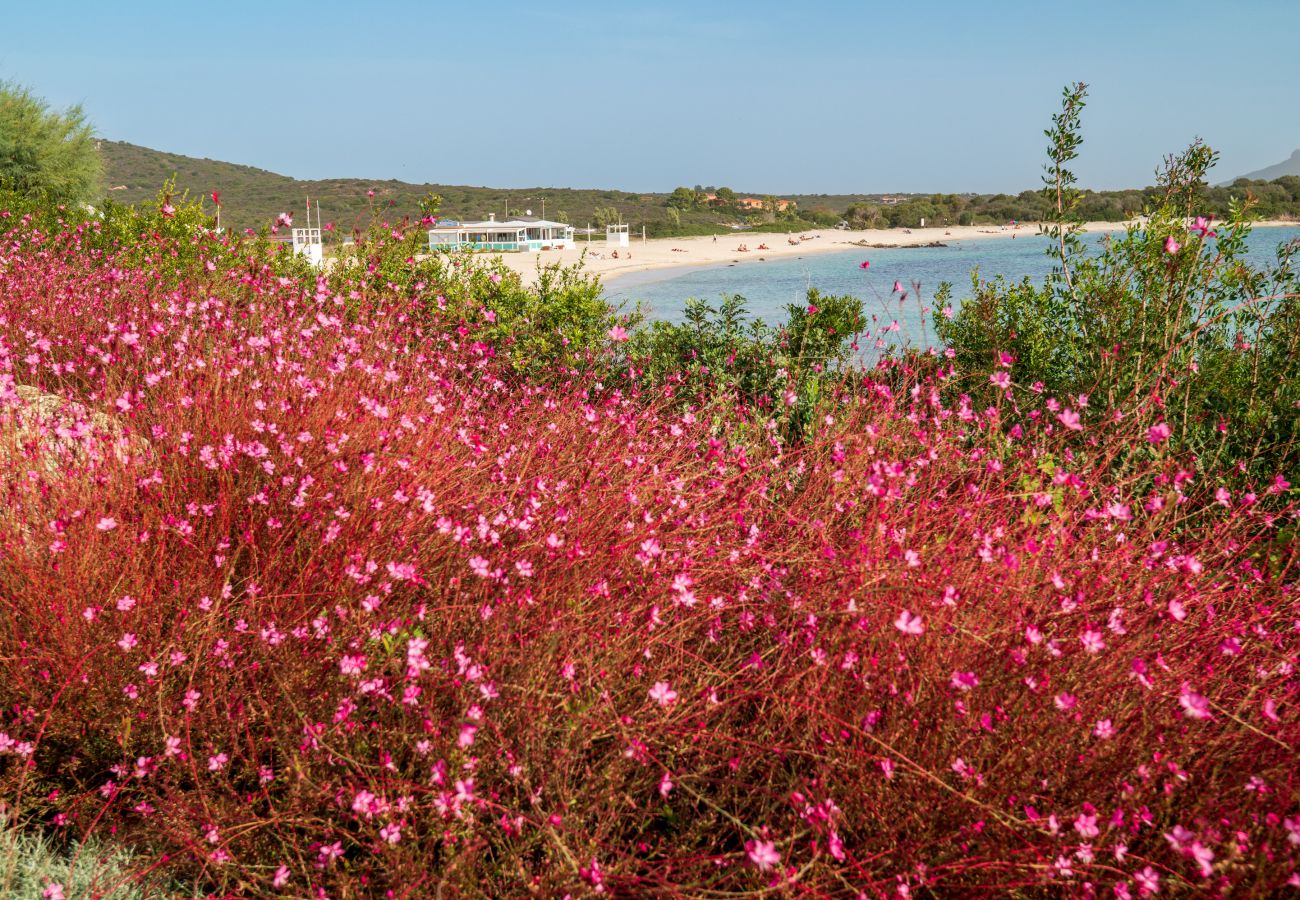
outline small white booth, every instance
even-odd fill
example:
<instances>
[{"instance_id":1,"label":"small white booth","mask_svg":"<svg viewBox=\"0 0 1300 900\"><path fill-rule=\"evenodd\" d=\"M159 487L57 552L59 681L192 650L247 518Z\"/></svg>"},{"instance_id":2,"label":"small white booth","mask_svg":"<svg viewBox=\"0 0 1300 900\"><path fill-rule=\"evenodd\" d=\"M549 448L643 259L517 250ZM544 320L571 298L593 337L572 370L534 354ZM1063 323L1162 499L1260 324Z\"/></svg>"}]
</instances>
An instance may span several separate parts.
<instances>
[{"instance_id":1,"label":"small white booth","mask_svg":"<svg viewBox=\"0 0 1300 900\"><path fill-rule=\"evenodd\" d=\"M611 224L606 227L606 246L612 248L625 248L629 247L629 226L626 224Z\"/></svg>"},{"instance_id":2,"label":"small white booth","mask_svg":"<svg viewBox=\"0 0 1300 900\"><path fill-rule=\"evenodd\" d=\"M296 228L292 229L293 245L294 254L305 256L313 266L319 266L323 260L323 245L321 228Z\"/></svg>"}]
</instances>

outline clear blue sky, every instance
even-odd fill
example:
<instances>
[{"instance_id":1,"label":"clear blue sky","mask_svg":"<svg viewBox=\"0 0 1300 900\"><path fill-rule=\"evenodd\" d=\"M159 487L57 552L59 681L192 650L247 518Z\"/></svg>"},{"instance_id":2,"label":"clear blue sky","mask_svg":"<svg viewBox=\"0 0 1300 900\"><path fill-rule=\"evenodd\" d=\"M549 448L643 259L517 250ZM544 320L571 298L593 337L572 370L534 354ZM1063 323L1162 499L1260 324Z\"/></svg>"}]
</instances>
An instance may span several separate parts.
<instances>
[{"instance_id":1,"label":"clear blue sky","mask_svg":"<svg viewBox=\"0 0 1300 900\"><path fill-rule=\"evenodd\" d=\"M1223 154L1216 176L1226 178L1280 161L1300 145L1300 103L1293 69L1300 35L1300 0L1010 2L769 0L610 0L317 2L47 0L7 3L0 13L0 78L20 81L59 107L81 102L102 136L195 156L245 163L304 178L350 176L506 187L570 186L666 191L679 184L713 184L764 192L1014 191L1038 186L1046 126L1064 82L1084 79L1093 87L1079 172L1086 187L1111 188L1148 184L1160 158L1200 135Z\"/></svg>"}]
</instances>

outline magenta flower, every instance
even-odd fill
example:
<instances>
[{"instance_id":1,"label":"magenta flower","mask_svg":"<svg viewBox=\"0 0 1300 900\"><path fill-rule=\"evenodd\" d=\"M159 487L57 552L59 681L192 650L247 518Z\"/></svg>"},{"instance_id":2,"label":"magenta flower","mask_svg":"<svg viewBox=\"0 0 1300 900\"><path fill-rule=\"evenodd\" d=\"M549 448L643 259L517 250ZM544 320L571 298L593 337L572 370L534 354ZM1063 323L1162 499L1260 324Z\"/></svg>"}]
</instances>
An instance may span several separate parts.
<instances>
[{"instance_id":1,"label":"magenta flower","mask_svg":"<svg viewBox=\"0 0 1300 900\"><path fill-rule=\"evenodd\" d=\"M914 615L911 611L904 609L894 622L894 626L900 631L905 634L912 635L921 635L924 631L924 623L921 617Z\"/></svg>"},{"instance_id":2,"label":"magenta flower","mask_svg":"<svg viewBox=\"0 0 1300 900\"><path fill-rule=\"evenodd\" d=\"M1196 719L1211 718L1210 703L1207 697L1191 689L1188 684L1184 682L1178 701L1183 708L1185 717Z\"/></svg>"},{"instance_id":3,"label":"magenta flower","mask_svg":"<svg viewBox=\"0 0 1300 900\"><path fill-rule=\"evenodd\" d=\"M1078 431L1084 430L1080 418L1077 413L1066 407L1056 418L1068 429Z\"/></svg>"},{"instance_id":4,"label":"magenta flower","mask_svg":"<svg viewBox=\"0 0 1300 900\"><path fill-rule=\"evenodd\" d=\"M1173 236L1167 237L1164 245L1164 249L1167 254L1174 255L1178 253L1181 248L1181 244L1175 240Z\"/></svg>"},{"instance_id":5,"label":"magenta flower","mask_svg":"<svg viewBox=\"0 0 1300 900\"><path fill-rule=\"evenodd\" d=\"M865 260L860 263L859 267L861 270L865 270L869 269L870 262Z\"/></svg>"},{"instance_id":6,"label":"magenta flower","mask_svg":"<svg viewBox=\"0 0 1300 900\"><path fill-rule=\"evenodd\" d=\"M619 343L628 341L631 337L626 330L620 325L615 325L608 331L608 337L614 342Z\"/></svg>"},{"instance_id":7,"label":"magenta flower","mask_svg":"<svg viewBox=\"0 0 1300 900\"><path fill-rule=\"evenodd\" d=\"M678 693L671 689L670 683L661 681L655 683L649 692L649 697L662 707L670 707L678 698Z\"/></svg>"},{"instance_id":8,"label":"magenta flower","mask_svg":"<svg viewBox=\"0 0 1300 900\"><path fill-rule=\"evenodd\" d=\"M1172 433L1171 427L1166 422L1161 422L1148 429L1147 434L1147 439L1150 444L1157 445L1168 439Z\"/></svg>"},{"instance_id":9,"label":"magenta flower","mask_svg":"<svg viewBox=\"0 0 1300 900\"><path fill-rule=\"evenodd\" d=\"M776 850L774 842L768 841L751 841L746 844L748 859L761 870L765 871L779 865L781 860L780 853Z\"/></svg>"}]
</instances>

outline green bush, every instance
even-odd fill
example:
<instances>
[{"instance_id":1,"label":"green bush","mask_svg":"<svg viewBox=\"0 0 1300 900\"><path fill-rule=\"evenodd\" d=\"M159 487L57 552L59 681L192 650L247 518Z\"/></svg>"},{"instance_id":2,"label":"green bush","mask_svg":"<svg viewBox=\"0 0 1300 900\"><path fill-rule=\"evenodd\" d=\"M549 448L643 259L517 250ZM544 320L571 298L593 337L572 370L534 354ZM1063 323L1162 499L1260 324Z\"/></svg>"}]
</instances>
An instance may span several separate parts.
<instances>
[{"instance_id":1,"label":"green bush","mask_svg":"<svg viewBox=\"0 0 1300 900\"><path fill-rule=\"evenodd\" d=\"M647 384L670 387L693 403L731 402L756 419L775 422L788 440L806 436L814 424L816 411L828 400L857 347L854 339L865 326L861 300L851 296L823 296L817 289L809 289L806 306L789 304L787 324L776 328L748 315L745 299L737 294L725 297L717 307L697 299L687 299L683 323L654 322L634 335L627 352L632 377Z\"/></svg>"},{"instance_id":2,"label":"green bush","mask_svg":"<svg viewBox=\"0 0 1300 900\"><path fill-rule=\"evenodd\" d=\"M0 81L0 190L46 205L83 203L94 199L100 187L102 166L95 144L93 132L80 107L74 106L61 113L51 110L45 102L23 87Z\"/></svg>"},{"instance_id":3,"label":"green bush","mask_svg":"<svg viewBox=\"0 0 1300 900\"><path fill-rule=\"evenodd\" d=\"M149 866L133 858L130 851L122 847L104 845L93 840L79 846L61 847L37 831L11 826L0 816L0 895L18 900L35 900L53 885L61 886L63 900L136 900L193 895L173 885L165 890L152 884L145 871Z\"/></svg>"}]
</instances>

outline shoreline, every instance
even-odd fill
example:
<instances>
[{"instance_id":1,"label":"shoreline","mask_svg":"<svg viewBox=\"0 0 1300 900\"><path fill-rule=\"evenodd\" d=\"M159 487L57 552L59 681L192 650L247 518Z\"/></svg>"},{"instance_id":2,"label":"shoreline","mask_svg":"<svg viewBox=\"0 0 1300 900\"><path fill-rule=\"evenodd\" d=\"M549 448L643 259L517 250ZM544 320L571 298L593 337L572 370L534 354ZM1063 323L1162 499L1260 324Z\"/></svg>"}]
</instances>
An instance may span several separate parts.
<instances>
[{"instance_id":1,"label":"shoreline","mask_svg":"<svg viewBox=\"0 0 1300 900\"><path fill-rule=\"evenodd\" d=\"M687 271L706 267L795 258L831 252L912 247L990 239L1014 239L1025 236L1038 237L1038 223L1016 226L957 226L908 229L876 229L847 231L823 229L786 233L745 233L677 238L633 239L628 248L620 248L617 260L603 241L581 242L566 250L500 254L503 263L529 283L535 283L539 263L572 265L582 261L587 272L598 275L605 286L631 275L671 269ZM1123 232L1129 222L1084 222L1084 233ZM1300 227L1300 222L1270 220L1252 223L1253 227Z\"/></svg>"}]
</instances>

